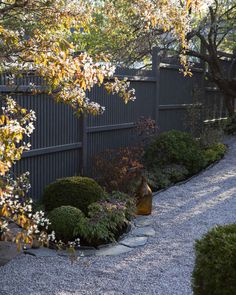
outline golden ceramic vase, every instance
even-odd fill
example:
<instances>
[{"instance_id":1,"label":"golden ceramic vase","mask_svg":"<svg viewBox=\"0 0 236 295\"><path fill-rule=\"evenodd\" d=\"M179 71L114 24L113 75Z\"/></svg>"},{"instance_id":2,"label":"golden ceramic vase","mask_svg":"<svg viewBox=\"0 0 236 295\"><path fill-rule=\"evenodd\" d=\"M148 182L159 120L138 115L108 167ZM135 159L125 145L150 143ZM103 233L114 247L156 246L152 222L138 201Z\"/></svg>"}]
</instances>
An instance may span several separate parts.
<instances>
[{"instance_id":1,"label":"golden ceramic vase","mask_svg":"<svg viewBox=\"0 0 236 295\"><path fill-rule=\"evenodd\" d=\"M150 215L152 211L152 191L147 182L146 178L144 177L142 177L142 181L135 194L137 202L136 203L136 214L139 215Z\"/></svg>"}]
</instances>

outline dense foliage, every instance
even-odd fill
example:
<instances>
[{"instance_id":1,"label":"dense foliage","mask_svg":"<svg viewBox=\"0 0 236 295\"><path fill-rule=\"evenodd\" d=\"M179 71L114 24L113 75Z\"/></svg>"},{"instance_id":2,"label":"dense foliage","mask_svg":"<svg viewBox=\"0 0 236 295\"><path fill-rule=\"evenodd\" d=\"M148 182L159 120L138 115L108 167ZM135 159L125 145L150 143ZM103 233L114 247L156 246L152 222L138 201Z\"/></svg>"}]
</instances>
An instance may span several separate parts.
<instances>
[{"instance_id":1,"label":"dense foliage","mask_svg":"<svg viewBox=\"0 0 236 295\"><path fill-rule=\"evenodd\" d=\"M197 141L188 133L172 130L173 131L164 132L153 141L149 146L146 151L145 155L145 159L147 167L162 167L171 164L176 164L185 166L188 170L191 175L198 172L203 165L204 159L199 145Z\"/></svg>"},{"instance_id":2,"label":"dense foliage","mask_svg":"<svg viewBox=\"0 0 236 295\"><path fill-rule=\"evenodd\" d=\"M56 238L64 242L74 241L77 237L74 232L74 231L76 224L82 222L84 215L80 209L70 206L62 206L57 208L56 208L51 211L48 216L49 219L51 224L49 228L56 233Z\"/></svg>"},{"instance_id":3,"label":"dense foliage","mask_svg":"<svg viewBox=\"0 0 236 295\"><path fill-rule=\"evenodd\" d=\"M226 146L218 141L219 137L218 132L210 130L212 132L206 131L202 134L200 139L193 138L191 134L174 130L172 131L164 132L159 136L148 146L144 155L146 166L145 174L152 189L155 190L167 187L172 184L183 180L193 175L212 163L221 159L226 151Z\"/></svg>"},{"instance_id":4,"label":"dense foliage","mask_svg":"<svg viewBox=\"0 0 236 295\"><path fill-rule=\"evenodd\" d=\"M145 175L149 184L154 191L158 190L159 189L165 188L169 186L174 183L181 181L185 179L189 176L189 171L182 165L171 164L161 168L157 166L152 168L145 171Z\"/></svg>"},{"instance_id":5,"label":"dense foliage","mask_svg":"<svg viewBox=\"0 0 236 295\"><path fill-rule=\"evenodd\" d=\"M221 159L224 155L226 151L226 146L224 144L218 143L219 144L215 144L204 150L205 165L207 166L208 165L212 163Z\"/></svg>"},{"instance_id":6,"label":"dense foliage","mask_svg":"<svg viewBox=\"0 0 236 295\"><path fill-rule=\"evenodd\" d=\"M99 154L94 157L94 172L97 180L99 184L106 188L106 190L110 192L114 190L119 190L127 193L131 191L132 187L140 176L140 172L143 167L141 160L143 152L142 148L138 147L125 147L123 148L107 150Z\"/></svg>"},{"instance_id":7,"label":"dense foliage","mask_svg":"<svg viewBox=\"0 0 236 295\"><path fill-rule=\"evenodd\" d=\"M89 204L87 210L87 217L80 209L70 206L63 206L53 209L48 215L51 223L50 230L54 230L56 241L60 240L64 243L80 238L81 245L97 246L101 244L113 241L120 236L126 228L134 212L134 201L128 195L118 192L114 192L110 195L106 194L105 199Z\"/></svg>"},{"instance_id":8,"label":"dense foliage","mask_svg":"<svg viewBox=\"0 0 236 295\"><path fill-rule=\"evenodd\" d=\"M109 242L113 242L123 233L126 228L128 224L130 219L134 212L134 203L132 199L128 196L124 194L120 193L113 193L111 197L106 200L98 202L91 204L88 208L88 217L85 217L81 222L77 224L75 231L81 239L82 243L83 243L95 246Z\"/></svg>"},{"instance_id":9,"label":"dense foliage","mask_svg":"<svg viewBox=\"0 0 236 295\"><path fill-rule=\"evenodd\" d=\"M121 191L129 194L133 194L141 178L143 167L143 156L145 147L153 140L158 133L158 129L155 121L149 118L142 117L136 122L134 127L130 133L130 136L133 137L133 141L132 146L128 146L115 149L106 150L98 154L94 158L94 174L99 184L105 187L106 191L113 192L111 191L116 190Z\"/></svg>"},{"instance_id":10,"label":"dense foliage","mask_svg":"<svg viewBox=\"0 0 236 295\"><path fill-rule=\"evenodd\" d=\"M231 225L221 226L215 228L206 234L202 239L197 241L195 246L196 254L196 262L193 274L193 290L195 295L231 295L235 294L236 288L236 223Z\"/></svg>"},{"instance_id":11,"label":"dense foliage","mask_svg":"<svg viewBox=\"0 0 236 295\"><path fill-rule=\"evenodd\" d=\"M84 177L70 177L59 179L52 183L47 186L44 191L43 198L43 202L45 206L45 211L50 211L57 207L69 205L78 208L87 215L88 211L88 207L90 204L102 199L104 192L102 188L97 184L97 182L90 178Z\"/></svg>"},{"instance_id":12,"label":"dense foliage","mask_svg":"<svg viewBox=\"0 0 236 295\"><path fill-rule=\"evenodd\" d=\"M172 35L184 51L188 48L187 34L190 29L190 23L192 18L201 10L202 12L210 1L189 0L183 1L172 1L160 0L156 1L142 0L135 1L125 0L93 0L95 9L93 16L93 21L88 34L83 35L86 50L90 52L97 52L101 51L111 54L116 61L122 63L132 63L133 60L143 61L146 56L146 50L151 51L153 46L152 39L158 34L164 34L168 31L171 31ZM186 56L180 55L182 64L186 65Z\"/></svg>"}]
</instances>

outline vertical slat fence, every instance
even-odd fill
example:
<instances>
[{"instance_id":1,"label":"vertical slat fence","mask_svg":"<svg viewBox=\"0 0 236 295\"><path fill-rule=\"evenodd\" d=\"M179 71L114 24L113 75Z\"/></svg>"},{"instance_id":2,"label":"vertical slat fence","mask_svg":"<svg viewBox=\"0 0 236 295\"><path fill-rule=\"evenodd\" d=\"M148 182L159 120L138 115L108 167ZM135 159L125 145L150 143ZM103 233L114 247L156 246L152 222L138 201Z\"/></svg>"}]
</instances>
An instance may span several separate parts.
<instances>
[{"instance_id":1,"label":"vertical slat fence","mask_svg":"<svg viewBox=\"0 0 236 295\"><path fill-rule=\"evenodd\" d=\"M153 65L152 70L118 69L116 74L120 78L128 77L132 87L136 89L137 98L135 102L131 102L125 105L120 97L111 96L101 87L96 87L91 91L90 96L93 100L98 102L107 109L102 116L92 116L77 118L69 107L62 104L56 104L49 95L41 94L33 95L27 90L30 83L36 84L39 88L45 85L43 80L33 75L26 75L16 80L17 88L15 89L9 86L9 80L5 74L0 77L0 92L11 95L24 107L35 111L37 116L36 129L31 138L32 149L24 154L22 160L18 162L13 171L16 175L29 170L32 186L31 195L35 200L39 200L46 185L58 178L68 176L89 174L93 165L93 156L100 152L109 149L133 145L137 140L133 131L136 122L142 117L150 118L154 120L161 131L174 129L185 130L184 120L188 106L192 105L194 101L193 94L196 88L202 91L202 101L207 101L208 109L212 111L205 114L204 119L210 119L219 118L226 115L225 108L221 95L218 90L214 89L205 83L203 67L193 67L193 77L184 77L179 71L179 65L160 61L157 48L153 52Z\"/></svg>"}]
</instances>

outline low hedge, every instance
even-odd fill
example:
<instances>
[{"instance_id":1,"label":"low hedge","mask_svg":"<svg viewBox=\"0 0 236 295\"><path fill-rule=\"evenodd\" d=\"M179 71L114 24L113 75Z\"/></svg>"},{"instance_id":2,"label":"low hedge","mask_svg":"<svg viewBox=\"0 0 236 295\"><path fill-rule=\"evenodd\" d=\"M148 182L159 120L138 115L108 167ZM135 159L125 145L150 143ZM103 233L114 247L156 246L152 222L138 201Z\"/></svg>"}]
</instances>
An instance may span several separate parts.
<instances>
[{"instance_id":1,"label":"low hedge","mask_svg":"<svg viewBox=\"0 0 236 295\"><path fill-rule=\"evenodd\" d=\"M68 177L66 178L59 179L54 182L50 184L45 188L42 201L45 206L45 210L48 212L58 207L67 205L75 207L79 209L86 214L88 213L88 207L90 204L102 199L104 194L103 190L96 181L90 178L84 177Z\"/></svg>"},{"instance_id":2,"label":"low hedge","mask_svg":"<svg viewBox=\"0 0 236 295\"><path fill-rule=\"evenodd\" d=\"M201 139L199 140L194 139L190 133L172 130L173 131L164 132L153 141L147 148L144 155L145 167L146 167L145 174L149 184L153 190L165 188L173 184L186 179L200 171L212 163L221 159L226 151L226 146L220 143L216 143L206 146L201 144ZM212 139L211 142L215 142Z\"/></svg>"},{"instance_id":3,"label":"low hedge","mask_svg":"<svg viewBox=\"0 0 236 295\"><path fill-rule=\"evenodd\" d=\"M204 150L205 166L206 166L212 163L221 159L224 155L226 151L226 147L225 145L221 143L217 143Z\"/></svg>"},{"instance_id":4,"label":"low hedge","mask_svg":"<svg viewBox=\"0 0 236 295\"><path fill-rule=\"evenodd\" d=\"M196 256L196 261L193 276L193 287L194 295L236 295L236 224L231 224L233 225L219 226L208 232L202 239L197 241L195 246Z\"/></svg>"}]
</instances>

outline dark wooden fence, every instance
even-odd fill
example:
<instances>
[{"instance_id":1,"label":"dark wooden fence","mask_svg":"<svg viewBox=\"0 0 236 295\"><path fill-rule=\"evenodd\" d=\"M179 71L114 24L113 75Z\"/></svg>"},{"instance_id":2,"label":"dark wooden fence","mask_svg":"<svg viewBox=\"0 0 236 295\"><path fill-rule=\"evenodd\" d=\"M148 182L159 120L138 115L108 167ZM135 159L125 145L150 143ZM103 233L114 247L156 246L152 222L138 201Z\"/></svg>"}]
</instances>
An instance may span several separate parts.
<instances>
[{"instance_id":1,"label":"dark wooden fence","mask_svg":"<svg viewBox=\"0 0 236 295\"><path fill-rule=\"evenodd\" d=\"M56 179L62 177L89 173L93 164L92 159L94 155L106 149L116 148L131 145L137 140L132 132L136 122L142 117L150 118L156 121L157 125L161 131L174 129L185 130L184 120L186 116L186 109L194 103L194 93L200 90L200 99L210 104L209 111L204 119L222 118L226 115L221 94L213 87L207 86L204 77L204 70L200 67L192 68L193 78L185 77L179 71L179 66L177 65L160 61L157 51L153 51L153 65L152 70L135 70L131 69L117 70L117 76L121 78L127 77L136 91L137 101L125 105L121 98L109 95L101 88L95 87L89 96L107 108L102 116L77 118L69 107L62 104L56 104L49 95L41 94L33 95L27 89L30 82L40 86L43 82L40 78L30 75L17 79L17 89L13 91L9 86L6 77L2 76L0 83L1 92L12 94L23 107L35 110L37 116L36 129L31 138L32 149L24 154L22 159L14 168L14 173L19 174L25 171L30 171L32 188L31 195L35 200L39 199L45 186Z\"/></svg>"}]
</instances>

